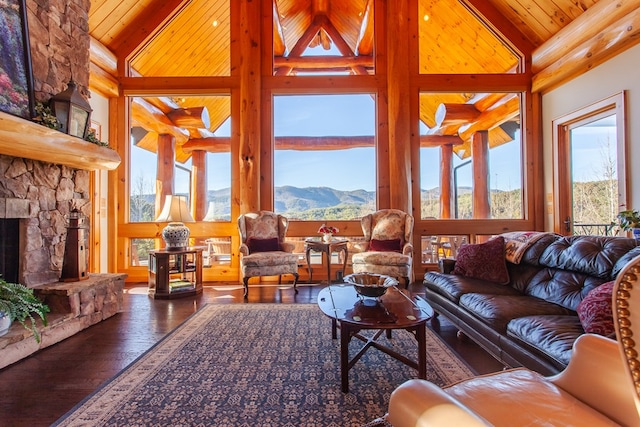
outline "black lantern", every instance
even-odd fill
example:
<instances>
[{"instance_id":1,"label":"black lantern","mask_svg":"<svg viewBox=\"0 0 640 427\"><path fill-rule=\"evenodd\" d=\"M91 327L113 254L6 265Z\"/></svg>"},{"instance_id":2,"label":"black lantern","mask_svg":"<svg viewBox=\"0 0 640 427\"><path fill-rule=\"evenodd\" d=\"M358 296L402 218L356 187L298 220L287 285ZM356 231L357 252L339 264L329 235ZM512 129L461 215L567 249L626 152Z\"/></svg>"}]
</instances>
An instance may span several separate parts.
<instances>
[{"instance_id":1,"label":"black lantern","mask_svg":"<svg viewBox=\"0 0 640 427\"><path fill-rule=\"evenodd\" d=\"M90 120L90 115L92 110L89 104L77 90L76 84L72 79L68 84L67 89L51 98L50 103L53 113L61 124L61 131L70 135L84 139L89 128Z\"/></svg>"}]
</instances>

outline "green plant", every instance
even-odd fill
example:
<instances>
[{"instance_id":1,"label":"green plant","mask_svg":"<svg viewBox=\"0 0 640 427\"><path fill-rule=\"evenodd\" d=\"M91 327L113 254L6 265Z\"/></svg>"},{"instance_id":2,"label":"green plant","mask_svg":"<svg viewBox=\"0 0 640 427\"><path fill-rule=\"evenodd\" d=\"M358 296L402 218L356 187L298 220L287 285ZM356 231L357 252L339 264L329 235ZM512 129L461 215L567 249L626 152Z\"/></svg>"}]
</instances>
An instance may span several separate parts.
<instances>
[{"instance_id":1,"label":"green plant","mask_svg":"<svg viewBox=\"0 0 640 427\"><path fill-rule=\"evenodd\" d=\"M62 128L62 124L58 121L57 117L53 114L51 108L40 102L37 102L35 106L35 111L36 115L33 119L34 122L52 129L59 130Z\"/></svg>"},{"instance_id":2,"label":"green plant","mask_svg":"<svg viewBox=\"0 0 640 427\"><path fill-rule=\"evenodd\" d=\"M635 210L627 210L619 212L617 216L618 226L621 230L628 231L640 227L640 211L633 209Z\"/></svg>"},{"instance_id":3,"label":"green plant","mask_svg":"<svg viewBox=\"0 0 640 427\"><path fill-rule=\"evenodd\" d=\"M46 313L50 311L49 307L40 300L34 295L33 290L21 284L13 283L9 283L0 278L0 311L8 314L13 321L17 321L27 329L32 331L37 342L40 343L40 335L36 327L33 315L35 313L41 318L44 326L47 325ZM26 323L28 318L30 321L29 325Z\"/></svg>"}]
</instances>

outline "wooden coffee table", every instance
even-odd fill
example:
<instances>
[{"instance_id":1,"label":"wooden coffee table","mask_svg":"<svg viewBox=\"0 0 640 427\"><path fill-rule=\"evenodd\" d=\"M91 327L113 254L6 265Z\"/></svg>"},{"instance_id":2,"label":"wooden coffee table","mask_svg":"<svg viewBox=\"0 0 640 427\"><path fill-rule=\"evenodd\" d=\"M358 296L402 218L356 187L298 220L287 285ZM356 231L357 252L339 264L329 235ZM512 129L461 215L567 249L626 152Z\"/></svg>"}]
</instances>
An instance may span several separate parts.
<instances>
[{"instance_id":1,"label":"wooden coffee table","mask_svg":"<svg viewBox=\"0 0 640 427\"><path fill-rule=\"evenodd\" d=\"M430 319L432 310L426 302L413 296L406 290L402 290L397 287L392 287L380 298L363 298L357 293L352 285L342 284L335 284L322 289L318 295L318 304L323 313L332 319L332 338L337 340L337 328L340 327L340 349L341 383L342 391L347 393L349 389L348 378L348 372L370 347L374 347L413 368L418 370L418 378L426 379L426 340L425 335L426 321ZM376 341L384 331L389 339L393 329L403 329L409 331L416 339L418 346L418 353L417 362ZM352 337L357 338L366 343L353 358L349 360L349 343ZM360 330L378 330L371 338L360 335Z\"/></svg>"}]
</instances>

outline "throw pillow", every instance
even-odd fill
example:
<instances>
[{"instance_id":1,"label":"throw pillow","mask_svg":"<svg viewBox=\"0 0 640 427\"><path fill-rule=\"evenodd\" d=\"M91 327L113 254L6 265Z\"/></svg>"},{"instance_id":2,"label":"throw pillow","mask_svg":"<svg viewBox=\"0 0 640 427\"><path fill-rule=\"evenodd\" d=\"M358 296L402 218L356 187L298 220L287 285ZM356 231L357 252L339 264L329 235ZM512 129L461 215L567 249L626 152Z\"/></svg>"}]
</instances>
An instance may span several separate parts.
<instances>
[{"instance_id":1,"label":"throw pillow","mask_svg":"<svg viewBox=\"0 0 640 427\"><path fill-rule=\"evenodd\" d=\"M591 290L578 305L577 312L581 323L585 332L609 336L615 335L615 329L613 321L612 298L612 294L615 281L611 281L603 284Z\"/></svg>"},{"instance_id":2,"label":"throw pillow","mask_svg":"<svg viewBox=\"0 0 640 427\"><path fill-rule=\"evenodd\" d=\"M272 238L267 238L263 239L257 238L249 238L247 241L247 245L249 249L249 253L279 251L280 249L279 239L276 237Z\"/></svg>"},{"instance_id":3,"label":"throw pillow","mask_svg":"<svg viewBox=\"0 0 640 427\"><path fill-rule=\"evenodd\" d=\"M496 283L505 285L509 283L509 276L505 259L505 241L502 236L498 236L484 243L463 245L458 251L453 274L474 278L481 279Z\"/></svg>"},{"instance_id":4,"label":"throw pillow","mask_svg":"<svg viewBox=\"0 0 640 427\"><path fill-rule=\"evenodd\" d=\"M372 239L370 240L369 249L371 251L387 251L402 252L401 239L396 239L384 240Z\"/></svg>"}]
</instances>

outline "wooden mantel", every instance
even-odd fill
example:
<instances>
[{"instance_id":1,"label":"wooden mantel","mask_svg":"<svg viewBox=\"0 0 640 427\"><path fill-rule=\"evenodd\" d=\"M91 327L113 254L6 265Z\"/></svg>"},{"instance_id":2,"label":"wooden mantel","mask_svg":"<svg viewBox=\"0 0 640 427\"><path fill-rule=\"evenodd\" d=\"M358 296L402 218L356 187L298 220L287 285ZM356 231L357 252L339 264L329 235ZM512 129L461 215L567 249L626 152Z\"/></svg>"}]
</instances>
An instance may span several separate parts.
<instances>
[{"instance_id":1,"label":"wooden mantel","mask_svg":"<svg viewBox=\"0 0 640 427\"><path fill-rule=\"evenodd\" d=\"M85 170L96 170L100 169L115 170L121 161L117 152L107 147L103 147L12 115L0 112L0 154L58 164Z\"/></svg>"}]
</instances>

